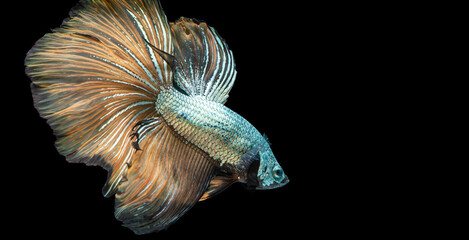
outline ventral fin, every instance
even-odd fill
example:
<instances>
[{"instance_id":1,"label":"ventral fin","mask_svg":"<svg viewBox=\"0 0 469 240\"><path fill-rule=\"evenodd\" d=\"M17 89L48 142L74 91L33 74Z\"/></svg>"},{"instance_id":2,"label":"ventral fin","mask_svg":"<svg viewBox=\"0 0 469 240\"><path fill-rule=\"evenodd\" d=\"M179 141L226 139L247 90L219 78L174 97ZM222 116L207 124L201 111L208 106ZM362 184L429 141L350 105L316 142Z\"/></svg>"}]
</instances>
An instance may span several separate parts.
<instances>
[{"instance_id":1,"label":"ventral fin","mask_svg":"<svg viewBox=\"0 0 469 240\"><path fill-rule=\"evenodd\" d=\"M227 188L237 180L231 176L228 176L220 175L216 177L211 181L207 190L202 196L199 201L203 201L208 199L218 194Z\"/></svg>"},{"instance_id":2,"label":"ventral fin","mask_svg":"<svg viewBox=\"0 0 469 240\"><path fill-rule=\"evenodd\" d=\"M192 96L203 96L209 100L224 104L233 85L236 75L235 65L232 54L224 40L220 38L216 31L205 23L192 19L182 17L174 23L171 23L171 31L174 42L174 55L180 65L180 69L174 72L175 76L182 89Z\"/></svg>"}]
</instances>

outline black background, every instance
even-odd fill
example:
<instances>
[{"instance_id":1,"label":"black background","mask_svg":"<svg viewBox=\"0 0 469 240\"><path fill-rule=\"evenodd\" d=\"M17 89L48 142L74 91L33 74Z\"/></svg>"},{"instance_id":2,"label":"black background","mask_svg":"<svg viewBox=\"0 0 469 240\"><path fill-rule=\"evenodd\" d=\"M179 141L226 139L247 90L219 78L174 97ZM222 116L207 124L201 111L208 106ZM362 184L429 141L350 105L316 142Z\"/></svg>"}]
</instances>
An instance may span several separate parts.
<instances>
[{"instance_id":1,"label":"black background","mask_svg":"<svg viewBox=\"0 0 469 240\"><path fill-rule=\"evenodd\" d=\"M114 198L104 198L100 192L108 174L102 168L68 163L54 148L55 137L44 119L40 118L33 106L29 88L30 81L24 73L24 56L38 39L60 25L77 1L49 1L18 2L11 6L14 14L5 21L6 50L13 44L15 51L8 51L7 71L14 72L9 80L14 98L6 97L5 116L8 140L6 149L13 154L5 168L15 176L8 179L13 202L7 207L13 210L11 231L18 235L33 233L38 237L101 237L117 239L162 239L186 236L216 238L238 238L253 237L265 239L287 236L317 237L358 236L373 235L371 229L385 229L388 222L383 220L389 213L389 207L375 203L390 196L377 192L378 186L369 183L367 162L359 160L369 157L348 146L348 142L360 141L353 123L359 109L352 103L337 104L340 93L348 91L349 81L343 81L344 72L355 71L347 66L338 68L337 65L349 60L350 56L342 52L355 32L336 25L336 15L330 6L311 5L304 1L269 2L239 1L176 1L162 0L162 6L170 22L182 16L204 20L224 38L233 52L238 73L236 81L226 105L245 118L269 137L274 154L291 180L287 186L275 190L248 192L238 183L212 199L199 203L174 224L162 232L141 236L135 235L114 218ZM383 230L378 235L387 235L389 231ZM370 174L379 175L379 168Z\"/></svg>"}]
</instances>

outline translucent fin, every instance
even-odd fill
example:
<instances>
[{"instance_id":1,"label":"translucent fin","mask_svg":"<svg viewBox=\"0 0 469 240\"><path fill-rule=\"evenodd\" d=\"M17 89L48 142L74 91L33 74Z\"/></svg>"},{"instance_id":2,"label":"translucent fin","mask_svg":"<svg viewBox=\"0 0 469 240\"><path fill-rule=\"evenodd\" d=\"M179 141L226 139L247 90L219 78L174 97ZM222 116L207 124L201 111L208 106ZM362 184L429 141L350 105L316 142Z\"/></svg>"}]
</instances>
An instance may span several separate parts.
<instances>
[{"instance_id":1,"label":"translucent fin","mask_svg":"<svg viewBox=\"0 0 469 240\"><path fill-rule=\"evenodd\" d=\"M200 199L199 201L203 201L208 199L218 194L227 188L237 180L238 179L233 178L233 176L228 176L220 175L216 177L211 181L207 190Z\"/></svg>"},{"instance_id":2,"label":"translucent fin","mask_svg":"<svg viewBox=\"0 0 469 240\"><path fill-rule=\"evenodd\" d=\"M105 196L113 195L127 168L127 164L136 152L131 143L132 128L143 119L158 118L155 109L155 101L160 90L171 84L172 73L166 62L152 50L145 40L162 50L172 52L172 39L169 26L158 2L153 0L111 0L91 1L81 1L71 13L71 17L59 28L41 38L29 52L25 61L27 73L32 80L32 89L35 105L41 116L47 119L57 138L56 145L59 152L66 157L69 162L82 162L88 165L100 165L109 171L108 182L103 190Z\"/></svg>"},{"instance_id":3,"label":"translucent fin","mask_svg":"<svg viewBox=\"0 0 469 240\"><path fill-rule=\"evenodd\" d=\"M159 122L152 121L154 129L145 128L146 134L140 136L139 145L142 150L133 155L132 164L126 176L127 181L123 181L119 187L116 197L115 216L137 234L143 234L164 229L174 222L193 206L201 197L216 174L216 166L206 153L181 139L163 121Z\"/></svg>"},{"instance_id":4,"label":"translucent fin","mask_svg":"<svg viewBox=\"0 0 469 240\"><path fill-rule=\"evenodd\" d=\"M171 23L171 31L174 38L174 55L179 63L175 72L175 79L186 93L193 96L198 95L204 96L209 100L221 103L225 103L235 80L236 74L235 65L232 53L228 48L227 44L221 39L213 28L208 27L206 23L195 20L181 17L176 23Z\"/></svg>"}]
</instances>

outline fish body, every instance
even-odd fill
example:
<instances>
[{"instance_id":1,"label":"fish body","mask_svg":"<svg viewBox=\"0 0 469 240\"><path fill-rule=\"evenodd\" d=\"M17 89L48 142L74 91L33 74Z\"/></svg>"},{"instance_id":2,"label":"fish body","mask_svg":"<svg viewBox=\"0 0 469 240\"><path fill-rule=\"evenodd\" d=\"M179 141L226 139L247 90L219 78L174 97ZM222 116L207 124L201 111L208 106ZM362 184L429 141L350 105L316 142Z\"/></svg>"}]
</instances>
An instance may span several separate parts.
<instances>
[{"instance_id":1,"label":"fish body","mask_svg":"<svg viewBox=\"0 0 469 240\"><path fill-rule=\"evenodd\" d=\"M248 121L224 105L236 77L236 71L232 53L225 42L216 31L205 23L194 19L182 18L173 23L168 23L159 2L154 0L83 0L71 13L72 17L59 28L41 38L29 52L25 60L26 72L32 81L31 87L35 105L41 116L47 120L57 138L56 149L70 162L101 166L108 171L108 179L102 191L105 197L115 196L115 217L137 234L144 234L165 229L176 221L198 202L214 196L236 182L245 183L248 189L270 189L286 185L288 179L276 159L266 138Z\"/></svg>"},{"instance_id":2,"label":"fish body","mask_svg":"<svg viewBox=\"0 0 469 240\"><path fill-rule=\"evenodd\" d=\"M209 101L204 98L199 96L193 97L187 96L175 90L161 92L156 102L156 109L169 125L173 127L175 131L191 143L200 148L207 153L222 166L227 165L232 169L236 169L243 154L250 150L257 144L266 144L264 139L257 129L242 117L222 104L215 102Z\"/></svg>"}]
</instances>

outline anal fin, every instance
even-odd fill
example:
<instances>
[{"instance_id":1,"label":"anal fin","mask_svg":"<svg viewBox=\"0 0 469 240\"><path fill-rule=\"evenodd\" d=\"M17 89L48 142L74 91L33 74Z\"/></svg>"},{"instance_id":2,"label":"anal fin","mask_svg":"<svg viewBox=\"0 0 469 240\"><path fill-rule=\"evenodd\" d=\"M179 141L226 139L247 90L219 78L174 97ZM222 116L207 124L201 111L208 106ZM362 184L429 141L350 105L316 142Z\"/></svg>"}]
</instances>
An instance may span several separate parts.
<instances>
[{"instance_id":1,"label":"anal fin","mask_svg":"<svg viewBox=\"0 0 469 240\"><path fill-rule=\"evenodd\" d=\"M139 145L142 150L135 153L131 165L126 173L126 180L120 184L116 195L115 215L118 220L122 221L123 225L131 229L137 234L144 234L164 229L173 223L197 203L209 186L210 181L217 175L217 167L206 153L179 138L167 125L160 121L152 121L153 127L147 129L143 128L135 128L137 132L146 132L141 137Z\"/></svg>"}]
</instances>

